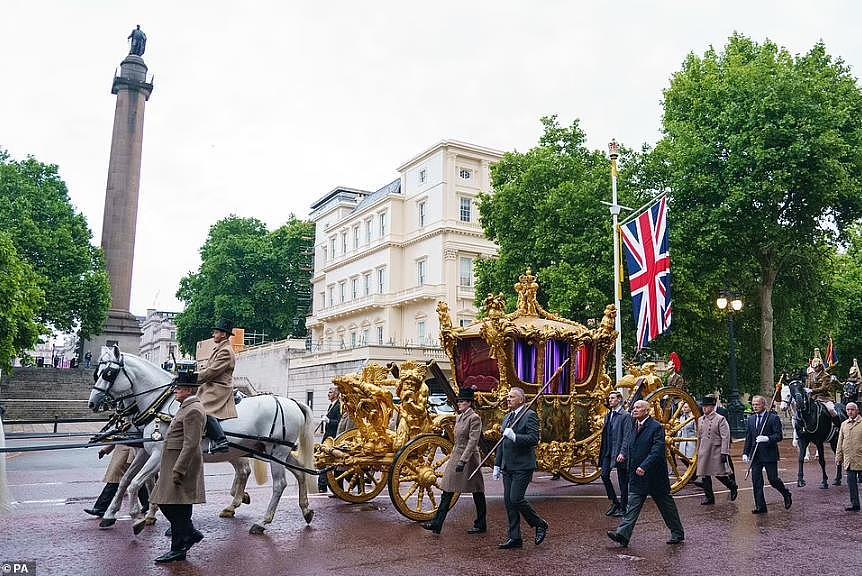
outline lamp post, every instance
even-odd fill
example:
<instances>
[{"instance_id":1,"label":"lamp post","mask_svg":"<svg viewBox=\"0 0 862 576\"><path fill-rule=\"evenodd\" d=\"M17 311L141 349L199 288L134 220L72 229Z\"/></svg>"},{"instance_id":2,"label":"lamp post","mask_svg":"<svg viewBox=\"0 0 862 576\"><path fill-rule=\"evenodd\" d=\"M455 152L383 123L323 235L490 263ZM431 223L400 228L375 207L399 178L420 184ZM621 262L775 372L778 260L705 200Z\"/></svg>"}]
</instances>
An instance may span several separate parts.
<instances>
[{"instance_id":1,"label":"lamp post","mask_svg":"<svg viewBox=\"0 0 862 576\"><path fill-rule=\"evenodd\" d=\"M615 324L615 329L617 333L615 344L615 381L618 386L623 376L621 329L621 321L620 302L621 298L620 289L621 280L619 235L618 224L621 207L618 203L617 188L617 162L620 152L620 146L614 138L609 144L609 155L611 162L612 190L612 203L609 208L612 216L614 261L614 304L616 309Z\"/></svg>"},{"instance_id":2,"label":"lamp post","mask_svg":"<svg viewBox=\"0 0 862 576\"><path fill-rule=\"evenodd\" d=\"M729 355L728 363L730 391L728 397L728 418L732 436L739 437L745 433L745 407L740 400L740 394L738 388L734 321L734 314L742 310L743 302L739 296L726 290L721 292L715 303L719 309L727 313Z\"/></svg>"}]
</instances>

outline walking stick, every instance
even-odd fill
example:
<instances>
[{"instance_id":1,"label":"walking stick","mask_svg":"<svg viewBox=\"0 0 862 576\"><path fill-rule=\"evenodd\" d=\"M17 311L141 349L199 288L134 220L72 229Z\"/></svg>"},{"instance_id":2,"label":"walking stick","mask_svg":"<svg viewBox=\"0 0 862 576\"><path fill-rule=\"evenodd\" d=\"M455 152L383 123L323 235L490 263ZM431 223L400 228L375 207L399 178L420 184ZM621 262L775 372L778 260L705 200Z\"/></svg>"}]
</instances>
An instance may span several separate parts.
<instances>
[{"instance_id":1,"label":"walking stick","mask_svg":"<svg viewBox=\"0 0 862 576\"><path fill-rule=\"evenodd\" d=\"M758 436L762 435L762 433L768 421L768 417L772 412L775 401L776 395L775 391L772 396L769 408L765 412L766 416L762 423L759 431ZM748 479L752 468L754 459L756 455L759 443L755 442L755 446L749 461L745 476L746 481ZM781 378L779 384L779 386L781 382Z\"/></svg>"},{"instance_id":2,"label":"walking stick","mask_svg":"<svg viewBox=\"0 0 862 576\"><path fill-rule=\"evenodd\" d=\"M566 359L556 371L546 385L535 396L527 405L526 407L508 427L513 428L542 395L544 395L546 389L548 389L560 379L564 369L569 365L571 359ZM505 438L503 435L490 451L486 455L472 473L468 476L468 480L472 478L482 467L490 457L499 447Z\"/></svg>"}]
</instances>

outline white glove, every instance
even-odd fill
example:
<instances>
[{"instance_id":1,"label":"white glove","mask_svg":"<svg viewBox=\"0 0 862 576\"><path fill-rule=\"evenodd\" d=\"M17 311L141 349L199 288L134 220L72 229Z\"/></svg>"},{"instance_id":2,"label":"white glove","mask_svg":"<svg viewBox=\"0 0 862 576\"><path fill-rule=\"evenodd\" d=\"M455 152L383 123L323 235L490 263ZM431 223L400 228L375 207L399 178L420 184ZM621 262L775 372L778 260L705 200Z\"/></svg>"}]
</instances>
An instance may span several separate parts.
<instances>
[{"instance_id":1,"label":"white glove","mask_svg":"<svg viewBox=\"0 0 862 576\"><path fill-rule=\"evenodd\" d=\"M759 443L764 443L769 441L769 437L765 435L760 435L756 437L756 442Z\"/></svg>"},{"instance_id":2,"label":"white glove","mask_svg":"<svg viewBox=\"0 0 862 576\"><path fill-rule=\"evenodd\" d=\"M511 427L507 427L503 432L503 436L510 439L513 443L516 439L516 435Z\"/></svg>"},{"instance_id":3,"label":"white glove","mask_svg":"<svg viewBox=\"0 0 862 576\"><path fill-rule=\"evenodd\" d=\"M749 461L749 457L747 454L743 454L742 457L743 464L744 463L748 463Z\"/></svg>"},{"instance_id":4,"label":"white glove","mask_svg":"<svg viewBox=\"0 0 862 576\"><path fill-rule=\"evenodd\" d=\"M499 480L501 475L501 471L499 466L494 466L492 474L492 478L495 480Z\"/></svg>"},{"instance_id":5,"label":"white glove","mask_svg":"<svg viewBox=\"0 0 862 576\"><path fill-rule=\"evenodd\" d=\"M326 424L328 424L330 420L326 415L325 415L321 417L321 421Z\"/></svg>"}]
</instances>

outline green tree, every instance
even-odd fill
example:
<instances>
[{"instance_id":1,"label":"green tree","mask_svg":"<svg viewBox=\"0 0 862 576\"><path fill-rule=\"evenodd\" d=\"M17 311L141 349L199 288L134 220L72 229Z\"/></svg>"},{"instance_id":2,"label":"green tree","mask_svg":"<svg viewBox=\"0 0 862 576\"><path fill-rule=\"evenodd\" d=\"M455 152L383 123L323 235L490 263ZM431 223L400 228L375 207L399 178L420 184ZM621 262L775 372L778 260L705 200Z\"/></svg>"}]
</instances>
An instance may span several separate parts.
<instances>
[{"instance_id":1,"label":"green tree","mask_svg":"<svg viewBox=\"0 0 862 576\"><path fill-rule=\"evenodd\" d=\"M759 315L759 360L760 388L772 388L776 353L776 302L800 313L799 299L807 299L809 308L820 307L810 294L799 293L798 281L820 282L823 262L818 256L843 239L845 230L862 212L862 129L862 93L842 60L831 58L821 42L804 55L794 56L768 40L760 45L741 35L733 35L722 53L711 49L701 57L690 54L664 94L663 138L656 147L652 166L662 168L664 184L670 188L677 211L677 233L701 248L687 255L708 262L716 271L690 280L717 289L728 282L745 292ZM812 330L815 325L784 326L788 330Z\"/></svg>"},{"instance_id":2,"label":"green tree","mask_svg":"<svg viewBox=\"0 0 862 576\"><path fill-rule=\"evenodd\" d=\"M258 219L229 216L213 225L201 250L201 266L197 272L188 274L181 281L177 296L187 307L177 316L178 338L182 350L193 354L197 342L209 337L215 322L224 317L244 329L267 334L268 339L279 339L294 336L305 336L305 317L308 311L311 273L311 252L314 234L314 224L291 217L286 224L271 232Z\"/></svg>"},{"instance_id":3,"label":"green tree","mask_svg":"<svg viewBox=\"0 0 862 576\"><path fill-rule=\"evenodd\" d=\"M83 338L98 333L106 317L110 301L110 286L101 251L91 244L92 234L82 213L76 212L71 203L65 183L59 176L57 166L42 163L31 157L21 161L12 160L8 153L0 148L0 229L6 232L13 243L19 257L30 265L45 296L35 308L35 321L49 325L55 330L68 332L79 328Z\"/></svg>"},{"instance_id":4,"label":"green tree","mask_svg":"<svg viewBox=\"0 0 862 576\"><path fill-rule=\"evenodd\" d=\"M47 332L46 328L34 320L38 310L44 304L44 294L38 284L38 278L30 265L18 257L14 244L6 232L0 231L0 371L9 369L13 358L21 355L24 351L35 346L40 335Z\"/></svg>"},{"instance_id":5,"label":"green tree","mask_svg":"<svg viewBox=\"0 0 862 576\"><path fill-rule=\"evenodd\" d=\"M849 246L845 253L836 256L836 272L833 278L832 288L837 297L837 304L834 316L837 325L834 335L834 341L839 353L840 373L846 375L855 357L862 362L862 226L857 226L849 231Z\"/></svg>"}]
</instances>

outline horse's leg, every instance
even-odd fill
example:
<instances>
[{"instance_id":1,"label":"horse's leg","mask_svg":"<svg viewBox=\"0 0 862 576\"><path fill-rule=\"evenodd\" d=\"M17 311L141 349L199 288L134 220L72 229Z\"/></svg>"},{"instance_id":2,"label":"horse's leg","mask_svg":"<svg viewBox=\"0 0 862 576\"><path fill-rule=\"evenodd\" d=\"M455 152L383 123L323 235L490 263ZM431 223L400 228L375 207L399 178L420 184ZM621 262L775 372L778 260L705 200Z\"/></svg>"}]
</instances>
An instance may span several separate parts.
<instances>
[{"instance_id":1,"label":"horse's leg","mask_svg":"<svg viewBox=\"0 0 862 576\"><path fill-rule=\"evenodd\" d=\"M250 468L247 458L242 457L229 461L235 470L235 477L231 489L231 493L233 499L230 505L221 511L219 515L222 518L233 518L235 515L235 511L243 502L243 497L246 485L250 472Z\"/></svg>"},{"instance_id":2,"label":"horse's leg","mask_svg":"<svg viewBox=\"0 0 862 576\"><path fill-rule=\"evenodd\" d=\"M797 484L800 488L805 486L804 473L803 468L808 449L808 442L804 436L800 435L799 440L798 470L798 475Z\"/></svg>"},{"instance_id":3,"label":"horse's leg","mask_svg":"<svg viewBox=\"0 0 862 576\"><path fill-rule=\"evenodd\" d=\"M139 473L134 477L134 482L138 489L143 485L146 484L149 490L150 500L153 496L153 484L152 480L159 469L161 458L161 450L156 447L148 457ZM137 521L133 524L133 530L135 534L139 534L145 525L151 525L155 523L155 513L157 506L151 501L145 518Z\"/></svg>"},{"instance_id":4,"label":"horse's leg","mask_svg":"<svg viewBox=\"0 0 862 576\"><path fill-rule=\"evenodd\" d=\"M309 508L308 489L307 480L304 473L298 470L290 469L291 472L297 480L299 505L306 523L310 524L315 513ZM291 455L288 462L294 465L302 467L302 463L297 460Z\"/></svg>"},{"instance_id":5,"label":"horse's leg","mask_svg":"<svg viewBox=\"0 0 862 576\"><path fill-rule=\"evenodd\" d=\"M817 444L817 450L818 462L821 468L822 476L821 489L828 489L829 485L826 470L825 447L822 439L821 442Z\"/></svg>"},{"instance_id":6,"label":"horse's leg","mask_svg":"<svg viewBox=\"0 0 862 576\"><path fill-rule=\"evenodd\" d=\"M135 477L144 466L149 457L144 450L140 450L137 454L122 477L115 495L104 514L100 522L99 527L104 529L112 527L116 521L116 514L121 508L123 499L131 484ZM132 492L134 502L130 505L131 511L139 507L136 499L137 489Z\"/></svg>"},{"instance_id":7,"label":"horse's leg","mask_svg":"<svg viewBox=\"0 0 862 576\"><path fill-rule=\"evenodd\" d=\"M271 462L270 468L272 475L272 495L265 514L264 518L258 523L253 524L249 531L250 534L262 534L265 529L265 525L272 522L280 499L287 484L285 467L275 462ZM272 455L280 460L289 462L290 449L285 447L278 446L273 450Z\"/></svg>"}]
</instances>

